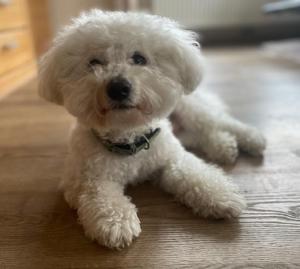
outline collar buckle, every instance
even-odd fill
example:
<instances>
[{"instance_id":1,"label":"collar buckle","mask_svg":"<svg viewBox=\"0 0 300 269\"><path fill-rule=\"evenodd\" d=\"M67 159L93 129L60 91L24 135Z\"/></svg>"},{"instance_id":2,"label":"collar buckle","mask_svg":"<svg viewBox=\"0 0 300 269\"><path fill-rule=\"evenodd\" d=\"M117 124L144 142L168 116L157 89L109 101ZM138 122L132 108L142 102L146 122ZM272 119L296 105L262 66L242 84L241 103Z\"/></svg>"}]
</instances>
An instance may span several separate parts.
<instances>
[{"instance_id":1,"label":"collar buckle","mask_svg":"<svg viewBox=\"0 0 300 269\"><path fill-rule=\"evenodd\" d=\"M141 136L145 139L144 149L147 150L150 148L150 142L146 136L146 135Z\"/></svg>"}]
</instances>

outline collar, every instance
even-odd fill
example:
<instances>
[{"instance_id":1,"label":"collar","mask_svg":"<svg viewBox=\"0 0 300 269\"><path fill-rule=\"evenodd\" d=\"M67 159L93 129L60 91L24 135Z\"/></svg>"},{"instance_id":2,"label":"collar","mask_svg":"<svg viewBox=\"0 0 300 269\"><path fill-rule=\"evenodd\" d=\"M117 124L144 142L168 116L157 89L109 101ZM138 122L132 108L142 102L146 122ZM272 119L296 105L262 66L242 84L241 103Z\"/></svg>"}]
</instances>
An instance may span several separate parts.
<instances>
[{"instance_id":1,"label":"collar","mask_svg":"<svg viewBox=\"0 0 300 269\"><path fill-rule=\"evenodd\" d=\"M132 143L114 143L109 140L104 139L101 137L99 135L95 129L91 129L92 132L97 139L111 152L117 153L121 155L133 155L144 149L147 150L150 148L150 144L159 133L161 129L157 128L153 130L152 129L148 132L140 136L135 137L134 142Z\"/></svg>"}]
</instances>

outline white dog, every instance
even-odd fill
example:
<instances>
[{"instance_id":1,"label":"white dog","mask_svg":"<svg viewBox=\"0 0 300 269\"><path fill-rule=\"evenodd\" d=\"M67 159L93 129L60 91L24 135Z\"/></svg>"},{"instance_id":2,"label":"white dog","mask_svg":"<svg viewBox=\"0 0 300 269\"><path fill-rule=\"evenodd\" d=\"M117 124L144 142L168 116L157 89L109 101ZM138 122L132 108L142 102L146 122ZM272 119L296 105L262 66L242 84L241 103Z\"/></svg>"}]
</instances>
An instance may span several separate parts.
<instances>
[{"instance_id":1,"label":"white dog","mask_svg":"<svg viewBox=\"0 0 300 269\"><path fill-rule=\"evenodd\" d=\"M210 160L226 163L234 162L238 154L238 148L254 155L260 155L265 147L265 141L258 131L232 118L226 111L223 104L214 96L197 90L202 75L202 58L194 33L181 29L177 23L162 17L137 13L107 12L93 10L80 16L57 37L52 48L46 53L41 62L39 91L41 96L50 101L64 106L77 120L77 124L72 133L65 177L62 184L66 201L78 211L79 219L87 236L110 248L120 248L128 245L140 234L141 230L136 207L124 193L125 187L129 184L134 184L155 176L159 185L193 210L197 214L205 217L222 218L237 217L245 206L244 199L238 193L237 189L216 166L208 164L185 150L184 146L201 150ZM176 135L174 135L168 116L175 123Z\"/></svg>"}]
</instances>

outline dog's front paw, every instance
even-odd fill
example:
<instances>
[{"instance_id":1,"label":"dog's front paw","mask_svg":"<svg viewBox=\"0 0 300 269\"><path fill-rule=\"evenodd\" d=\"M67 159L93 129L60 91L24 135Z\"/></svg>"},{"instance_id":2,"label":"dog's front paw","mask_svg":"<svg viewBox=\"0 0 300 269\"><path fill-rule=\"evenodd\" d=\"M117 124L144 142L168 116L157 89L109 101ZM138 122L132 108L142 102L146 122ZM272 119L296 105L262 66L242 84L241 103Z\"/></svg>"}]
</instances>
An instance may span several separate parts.
<instances>
[{"instance_id":1,"label":"dog's front paw","mask_svg":"<svg viewBox=\"0 0 300 269\"><path fill-rule=\"evenodd\" d=\"M135 212L134 214L128 216L124 216L119 219L103 219L99 221L98 226L98 232L95 236L95 238L98 242L100 244L110 248L120 249L129 246L132 242L134 238L138 237L141 231L140 222Z\"/></svg>"},{"instance_id":2,"label":"dog's front paw","mask_svg":"<svg viewBox=\"0 0 300 269\"><path fill-rule=\"evenodd\" d=\"M249 127L247 131L244 135L241 142L239 143L242 150L254 156L261 156L266 147L266 140L262 134L255 128Z\"/></svg>"},{"instance_id":3,"label":"dog's front paw","mask_svg":"<svg viewBox=\"0 0 300 269\"><path fill-rule=\"evenodd\" d=\"M234 192L226 194L224 197L221 196L216 199L213 200L211 204L207 206L208 207L204 209L202 214L206 217L210 217L218 219L228 219L238 217L246 207L246 203L243 197L239 194L235 192Z\"/></svg>"},{"instance_id":4,"label":"dog's front paw","mask_svg":"<svg viewBox=\"0 0 300 269\"><path fill-rule=\"evenodd\" d=\"M239 194L237 186L228 181L226 177L220 173L220 171L214 168L206 171L206 176L209 176L204 180L200 181L198 180L192 181L188 181L189 185L185 192L177 197L184 203L191 207L196 214L206 218L227 219L238 217L246 207L246 203L245 200L241 194ZM181 185L180 189L184 187Z\"/></svg>"},{"instance_id":5,"label":"dog's front paw","mask_svg":"<svg viewBox=\"0 0 300 269\"><path fill-rule=\"evenodd\" d=\"M140 222L136 212L136 208L131 204L127 205L120 205L120 207L115 206L113 207L109 206L105 208L98 209L96 208L92 211L87 211L86 208L79 208L80 223L83 225L86 235L93 240L95 240L100 244L105 246L109 248L120 249L130 245L134 239L139 235L141 231Z\"/></svg>"},{"instance_id":6,"label":"dog's front paw","mask_svg":"<svg viewBox=\"0 0 300 269\"><path fill-rule=\"evenodd\" d=\"M206 183L208 186L206 192L201 195L201 193L198 194L198 203L193 205L194 210L196 209L197 213L203 216L208 218L223 219L228 219L238 217L246 207L246 203L244 198L239 192L238 187L231 182L224 175L217 173L217 170L215 170L215 175L210 177Z\"/></svg>"}]
</instances>

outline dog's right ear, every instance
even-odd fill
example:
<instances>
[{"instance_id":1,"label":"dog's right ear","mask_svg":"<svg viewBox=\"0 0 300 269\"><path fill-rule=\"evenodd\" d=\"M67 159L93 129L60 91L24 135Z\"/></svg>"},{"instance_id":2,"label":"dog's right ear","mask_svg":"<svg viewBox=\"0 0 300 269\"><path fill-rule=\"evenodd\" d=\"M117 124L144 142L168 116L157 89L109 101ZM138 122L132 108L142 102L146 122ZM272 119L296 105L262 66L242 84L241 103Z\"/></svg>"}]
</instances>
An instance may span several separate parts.
<instances>
[{"instance_id":1,"label":"dog's right ear","mask_svg":"<svg viewBox=\"0 0 300 269\"><path fill-rule=\"evenodd\" d=\"M61 92L59 86L58 80L60 67L58 66L59 62L56 55L55 47L52 47L41 59L39 65L38 91L40 96L48 101L61 105L63 104L63 97Z\"/></svg>"}]
</instances>

